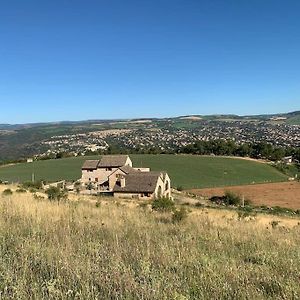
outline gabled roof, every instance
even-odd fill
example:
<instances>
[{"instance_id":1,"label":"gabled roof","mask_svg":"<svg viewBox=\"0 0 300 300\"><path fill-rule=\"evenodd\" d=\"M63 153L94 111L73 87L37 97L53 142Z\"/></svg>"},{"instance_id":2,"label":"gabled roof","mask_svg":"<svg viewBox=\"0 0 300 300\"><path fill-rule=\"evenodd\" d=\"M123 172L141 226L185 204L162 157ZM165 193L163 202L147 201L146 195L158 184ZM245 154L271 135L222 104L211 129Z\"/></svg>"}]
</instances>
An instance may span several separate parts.
<instances>
[{"instance_id":1,"label":"gabled roof","mask_svg":"<svg viewBox=\"0 0 300 300\"><path fill-rule=\"evenodd\" d=\"M130 166L123 166L121 167L120 167L111 173L108 177L112 176L114 174L119 171L120 171L124 174L122 175L126 175L130 173L133 173L140 172L136 170Z\"/></svg>"},{"instance_id":2,"label":"gabled roof","mask_svg":"<svg viewBox=\"0 0 300 300\"><path fill-rule=\"evenodd\" d=\"M129 173L129 174L125 176L125 187L120 187L119 185L115 185L113 192L122 192L137 193L141 193L145 192L152 193L155 191L159 177L161 176L161 172L137 172L133 173Z\"/></svg>"},{"instance_id":3,"label":"gabled roof","mask_svg":"<svg viewBox=\"0 0 300 300\"><path fill-rule=\"evenodd\" d=\"M99 160L86 160L83 165L82 168L82 170L96 170L99 162Z\"/></svg>"},{"instance_id":4,"label":"gabled roof","mask_svg":"<svg viewBox=\"0 0 300 300\"><path fill-rule=\"evenodd\" d=\"M120 170L127 174L132 173L136 173L141 171L136 170L130 166L126 165L127 166L123 166L119 168Z\"/></svg>"},{"instance_id":5,"label":"gabled roof","mask_svg":"<svg viewBox=\"0 0 300 300\"><path fill-rule=\"evenodd\" d=\"M128 158L129 158L128 155L103 155L98 165L99 168L112 167L120 167L125 165Z\"/></svg>"}]
</instances>

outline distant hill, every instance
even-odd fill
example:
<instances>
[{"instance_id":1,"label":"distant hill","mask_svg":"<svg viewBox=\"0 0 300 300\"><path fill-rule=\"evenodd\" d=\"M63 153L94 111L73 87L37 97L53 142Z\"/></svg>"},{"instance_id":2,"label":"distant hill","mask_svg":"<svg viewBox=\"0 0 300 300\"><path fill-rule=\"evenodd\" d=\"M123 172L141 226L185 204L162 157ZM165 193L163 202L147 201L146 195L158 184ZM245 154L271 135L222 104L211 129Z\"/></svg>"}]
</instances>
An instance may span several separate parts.
<instances>
[{"instance_id":1,"label":"distant hill","mask_svg":"<svg viewBox=\"0 0 300 300\"><path fill-rule=\"evenodd\" d=\"M67 121L43 123L15 124L0 124L0 162L30 157L36 154L43 153L49 149L45 146L43 146L42 141L48 140L54 136L73 135L105 130L126 129L144 131L156 129L157 130L163 129L167 132L173 132L177 130L187 130L187 141L191 130L203 128L207 125L218 128L227 126L226 122L251 122L252 127L254 122L265 122L267 126L277 124L300 125L300 110L294 112L277 114L241 116L232 114L198 115L199 114L185 115L176 117L154 118L113 119L106 120L100 119L77 121Z\"/></svg>"},{"instance_id":2,"label":"distant hill","mask_svg":"<svg viewBox=\"0 0 300 300\"><path fill-rule=\"evenodd\" d=\"M300 111L293 111L295 112L273 114L251 115L241 115L243 116L232 114L222 114L202 115L196 114L177 116L179 117L155 118L144 118L122 119L96 119L76 121L68 121L50 122L36 123L14 124L0 124L0 130L15 130L25 128L30 128L44 126L65 126L85 124L101 123L122 122L133 122L146 120L157 121L174 120L178 119L185 120L216 120L220 119L223 120L230 119L230 120L234 119L239 120L239 119L250 120L254 119L265 120L269 120L273 118L284 118L288 124L300 124Z\"/></svg>"},{"instance_id":3,"label":"distant hill","mask_svg":"<svg viewBox=\"0 0 300 300\"><path fill-rule=\"evenodd\" d=\"M246 120L252 121L250 120L269 121L274 121L283 122L292 125L300 125L300 111L294 111L296 112L283 113L273 114L251 115L245 115L241 116L232 114L226 114L204 115L187 115L181 116L174 118L169 118L171 119L175 119L195 121L200 120L241 120L248 121Z\"/></svg>"}]
</instances>

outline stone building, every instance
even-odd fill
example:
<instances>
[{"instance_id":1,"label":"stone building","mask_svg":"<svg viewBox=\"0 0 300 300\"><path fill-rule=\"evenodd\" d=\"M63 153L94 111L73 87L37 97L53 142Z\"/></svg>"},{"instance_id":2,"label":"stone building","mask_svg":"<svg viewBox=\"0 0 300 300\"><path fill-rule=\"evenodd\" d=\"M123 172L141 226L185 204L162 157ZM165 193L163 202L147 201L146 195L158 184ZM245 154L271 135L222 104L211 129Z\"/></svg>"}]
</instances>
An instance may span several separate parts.
<instances>
[{"instance_id":1,"label":"stone building","mask_svg":"<svg viewBox=\"0 0 300 300\"><path fill-rule=\"evenodd\" d=\"M166 172L153 172L148 168L134 168L132 165L132 161L128 155L105 155L99 160L89 160L85 161L82 167L82 175L81 182L86 186L93 190L94 193L98 194L106 192L112 193L115 197L122 198L128 198L151 199L159 197L171 197L171 184L169 176Z\"/></svg>"}]
</instances>

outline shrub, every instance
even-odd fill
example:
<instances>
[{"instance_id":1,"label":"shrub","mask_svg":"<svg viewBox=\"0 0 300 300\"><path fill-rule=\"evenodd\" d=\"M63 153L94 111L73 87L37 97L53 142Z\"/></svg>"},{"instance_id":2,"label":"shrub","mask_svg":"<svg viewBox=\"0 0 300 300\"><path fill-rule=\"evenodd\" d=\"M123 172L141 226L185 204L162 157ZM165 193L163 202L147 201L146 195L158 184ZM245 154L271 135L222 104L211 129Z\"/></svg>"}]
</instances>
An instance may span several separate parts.
<instances>
[{"instance_id":1,"label":"shrub","mask_svg":"<svg viewBox=\"0 0 300 300\"><path fill-rule=\"evenodd\" d=\"M43 183L40 179L40 181L32 182L28 181L30 182L25 182L22 184L23 188L28 189L41 189L43 185Z\"/></svg>"},{"instance_id":2,"label":"shrub","mask_svg":"<svg viewBox=\"0 0 300 300\"><path fill-rule=\"evenodd\" d=\"M173 200L172 200L168 198L156 198L152 203L152 209L156 211L158 211L165 212L174 210L174 208L175 204L174 204Z\"/></svg>"},{"instance_id":3,"label":"shrub","mask_svg":"<svg viewBox=\"0 0 300 300\"><path fill-rule=\"evenodd\" d=\"M212 196L209 200L215 203L221 205L219 204L232 205L237 206L241 204L242 202L242 200L240 196L228 191L226 191L224 196Z\"/></svg>"},{"instance_id":4,"label":"shrub","mask_svg":"<svg viewBox=\"0 0 300 300\"><path fill-rule=\"evenodd\" d=\"M240 220L250 217L252 217L256 216L256 212L252 212L247 210L240 210L236 213L238 214L238 219Z\"/></svg>"},{"instance_id":5,"label":"shrub","mask_svg":"<svg viewBox=\"0 0 300 300\"><path fill-rule=\"evenodd\" d=\"M209 200L212 202L221 205L219 204L224 204L224 197L226 196L212 196Z\"/></svg>"},{"instance_id":6,"label":"shrub","mask_svg":"<svg viewBox=\"0 0 300 300\"><path fill-rule=\"evenodd\" d=\"M64 200L67 198L67 195L65 191L58 189L60 188L54 187L50 187L50 188L46 190L46 194L48 195L48 199L52 201L55 200L57 201Z\"/></svg>"},{"instance_id":7,"label":"shrub","mask_svg":"<svg viewBox=\"0 0 300 300\"><path fill-rule=\"evenodd\" d=\"M270 226L271 225L273 229L277 227L278 226L280 221L278 221L274 220L270 222Z\"/></svg>"},{"instance_id":8,"label":"shrub","mask_svg":"<svg viewBox=\"0 0 300 300\"><path fill-rule=\"evenodd\" d=\"M27 190L22 188L18 188L16 191L16 193L26 193L27 191Z\"/></svg>"},{"instance_id":9,"label":"shrub","mask_svg":"<svg viewBox=\"0 0 300 300\"><path fill-rule=\"evenodd\" d=\"M81 183L77 181L74 183L74 187L77 194L79 194L80 193Z\"/></svg>"},{"instance_id":10,"label":"shrub","mask_svg":"<svg viewBox=\"0 0 300 300\"><path fill-rule=\"evenodd\" d=\"M228 191L226 191L225 194L224 199L224 203L227 205L232 205L236 206L241 204L242 200L241 200L240 196Z\"/></svg>"},{"instance_id":11,"label":"shrub","mask_svg":"<svg viewBox=\"0 0 300 300\"><path fill-rule=\"evenodd\" d=\"M247 206L248 206L252 205L252 201L249 199L245 199L244 201L244 205Z\"/></svg>"},{"instance_id":12,"label":"shrub","mask_svg":"<svg viewBox=\"0 0 300 300\"><path fill-rule=\"evenodd\" d=\"M89 190L90 190L94 189L94 185L90 182L86 184L86 189Z\"/></svg>"},{"instance_id":13,"label":"shrub","mask_svg":"<svg viewBox=\"0 0 300 300\"><path fill-rule=\"evenodd\" d=\"M272 213L278 215L287 214L292 215L296 213L293 209L287 208L276 206L275 206L271 208Z\"/></svg>"},{"instance_id":14,"label":"shrub","mask_svg":"<svg viewBox=\"0 0 300 300\"><path fill-rule=\"evenodd\" d=\"M181 207L180 210L175 210L172 216L172 219L173 223L177 223L181 222L185 219L186 219L188 214L186 209L183 207Z\"/></svg>"},{"instance_id":15,"label":"shrub","mask_svg":"<svg viewBox=\"0 0 300 300\"><path fill-rule=\"evenodd\" d=\"M8 196L13 194L12 190L10 189L5 189L2 193L3 196Z\"/></svg>"},{"instance_id":16,"label":"shrub","mask_svg":"<svg viewBox=\"0 0 300 300\"><path fill-rule=\"evenodd\" d=\"M178 186L177 189L179 191L183 191L183 186Z\"/></svg>"},{"instance_id":17,"label":"shrub","mask_svg":"<svg viewBox=\"0 0 300 300\"><path fill-rule=\"evenodd\" d=\"M46 198L42 196L35 193L33 194L33 198L37 200L42 200Z\"/></svg>"}]
</instances>

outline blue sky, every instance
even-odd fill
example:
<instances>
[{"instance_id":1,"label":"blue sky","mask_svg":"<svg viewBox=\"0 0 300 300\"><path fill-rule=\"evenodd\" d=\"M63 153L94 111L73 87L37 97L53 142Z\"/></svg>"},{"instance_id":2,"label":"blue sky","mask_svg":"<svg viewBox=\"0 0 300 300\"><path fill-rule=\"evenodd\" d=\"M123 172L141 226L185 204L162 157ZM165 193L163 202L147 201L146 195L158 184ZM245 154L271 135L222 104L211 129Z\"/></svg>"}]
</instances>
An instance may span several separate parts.
<instances>
[{"instance_id":1,"label":"blue sky","mask_svg":"<svg viewBox=\"0 0 300 300\"><path fill-rule=\"evenodd\" d=\"M300 1L252 0L205 1L197 0L125 0L120 1L82 0L0 1L0 123L16 123L45 121L172 116L191 114L212 114L217 113L252 114L286 112L300 109Z\"/></svg>"}]
</instances>

